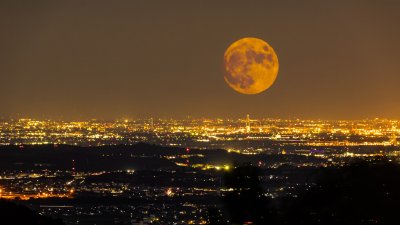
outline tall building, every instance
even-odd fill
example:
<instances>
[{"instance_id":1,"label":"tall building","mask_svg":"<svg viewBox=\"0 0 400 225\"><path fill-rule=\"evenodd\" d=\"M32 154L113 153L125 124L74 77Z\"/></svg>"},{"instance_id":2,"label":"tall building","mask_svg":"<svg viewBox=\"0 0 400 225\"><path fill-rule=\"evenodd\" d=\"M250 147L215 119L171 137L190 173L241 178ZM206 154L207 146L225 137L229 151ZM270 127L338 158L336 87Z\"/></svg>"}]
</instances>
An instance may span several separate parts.
<instances>
[{"instance_id":1,"label":"tall building","mask_svg":"<svg viewBox=\"0 0 400 225\"><path fill-rule=\"evenodd\" d=\"M150 118L150 130L153 131L154 131L154 119L152 118Z\"/></svg>"},{"instance_id":2,"label":"tall building","mask_svg":"<svg viewBox=\"0 0 400 225\"><path fill-rule=\"evenodd\" d=\"M250 133L251 129L251 125L250 118L249 114L247 114L246 119L246 133Z\"/></svg>"},{"instance_id":3,"label":"tall building","mask_svg":"<svg viewBox=\"0 0 400 225\"><path fill-rule=\"evenodd\" d=\"M398 146L398 144L397 135L394 133L393 133L390 138L390 143L394 146Z\"/></svg>"}]
</instances>

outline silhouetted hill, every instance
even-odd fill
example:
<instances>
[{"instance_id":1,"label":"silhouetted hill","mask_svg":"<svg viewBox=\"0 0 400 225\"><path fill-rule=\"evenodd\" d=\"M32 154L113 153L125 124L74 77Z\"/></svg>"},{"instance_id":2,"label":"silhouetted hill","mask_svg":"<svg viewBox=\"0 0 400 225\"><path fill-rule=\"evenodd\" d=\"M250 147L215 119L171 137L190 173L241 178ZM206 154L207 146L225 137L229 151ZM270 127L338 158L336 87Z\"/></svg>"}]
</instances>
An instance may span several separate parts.
<instances>
[{"instance_id":1,"label":"silhouetted hill","mask_svg":"<svg viewBox=\"0 0 400 225\"><path fill-rule=\"evenodd\" d=\"M287 224L306 225L346 225L387 224L394 225L400 224L400 218L398 212L400 209L400 165L392 163L360 163L338 169L330 168L323 169L316 186L305 192L295 201L286 215Z\"/></svg>"},{"instance_id":2,"label":"silhouetted hill","mask_svg":"<svg viewBox=\"0 0 400 225\"><path fill-rule=\"evenodd\" d=\"M250 162L255 164L261 161L269 164L273 164L277 162L287 163L292 162L298 162L323 161L320 159L303 156L289 155L270 155L266 154L252 155L245 155L218 149L202 150L192 149L187 153L186 148L176 147L167 147L143 143L132 145L100 146L92 147L85 147L64 145L8 146L0 146L0 170L15 169L21 170L44 169L72 170L72 160L75 160L75 167L77 171L96 171L105 170L109 171L133 169L141 170L175 169L179 167L173 162L179 162L186 163L186 159L177 157L174 161L166 159L167 156L191 155L190 160L191 164L203 163L221 165L236 162Z\"/></svg>"},{"instance_id":3,"label":"silhouetted hill","mask_svg":"<svg viewBox=\"0 0 400 225\"><path fill-rule=\"evenodd\" d=\"M389 162L377 161L373 162L363 162L339 168L319 168L315 185L306 190L300 191L296 197L271 199L265 198L262 193L259 178L260 169L248 165L237 167L225 175L224 183L226 187L234 190L221 197L230 222L231 221L235 224L242 224L246 222L261 225L267 224L286 225L370 225L374 224L387 225L395 225L400 224L400 218L398 212L400 208L400 165ZM210 218L215 219L219 214L214 210L210 210ZM220 222L211 224L224 224Z\"/></svg>"},{"instance_id":4,"label":"silhouetted hill","mask_svg":"<svg viewBox=\"0 0 400 225\"><path fill-rule=\"evenodd\" d=\"M230 217L230 221L234 224L247 224L251 222L251 224L263 224L267 223L267 207L269 200L263 194L260 178L262 171L257 167L249 165L239 166L224 174L224 184L225 188L233 190L226 193L222 196L222 200Z\"/></svg>"},{"instance_id":5,"label":"silhouetted hill","mask_svg":"<svg viewBox=\"0 0 400 225\"><path fill-rule=\"evenodd\" d=\"M138 169L150 169L173 168L177 166L161 156L177 153L184 150L171 148L167 148L145 144L139 144L132 146L127 146L123 145L117 146L85 147L62 145L19 146L4 146L0 147L0 159L1 169L29 169L48 168L66 170L71 170L72 166L72 160L75 160L75 167L77 171L115 170Z\"/></svg>"},{"instance_id":6,"label":"silhouetted hill","mask_svg":"<svg viewBox=\"0 0 400 225\"><path fill-rule=\"evenodd\" d=\"M0 199L0 224L9 225L64 225L61 219L54 219L40 215L37 213L31 210L26 206L18 205L9 201L4 200Z\"/></svg>"}]
</instances>

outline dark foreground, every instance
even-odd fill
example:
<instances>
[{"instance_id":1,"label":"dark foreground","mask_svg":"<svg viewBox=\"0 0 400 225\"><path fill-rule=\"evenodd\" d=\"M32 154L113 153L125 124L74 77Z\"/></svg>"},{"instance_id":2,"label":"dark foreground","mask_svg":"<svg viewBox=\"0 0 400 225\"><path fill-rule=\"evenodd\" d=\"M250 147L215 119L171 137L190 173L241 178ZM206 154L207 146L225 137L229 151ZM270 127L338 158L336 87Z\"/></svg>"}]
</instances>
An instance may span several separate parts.
<instances>
[{"instance_id":1,"label":"dark foreground","mask_svg":"<svg viewBox=\"0 0 400 225\"><path fill-rule=\"evenodd\" d=\"M395 158L382 157L363 159L333 159L339 164L331 164L323 159L310 156L292 155L244 155L218 150L192 150L162 147L144 144L140 144L133 146L117 146L85 148L68 146L14 146L2 147L0 154L0 197L9 199L0 201L0 225L10 220L14 224L42 224L129 225L138 223L147 224L322 224L329 224L398 224L397 212L400 208L400 167Z\"/></svg>"}]
</instances>

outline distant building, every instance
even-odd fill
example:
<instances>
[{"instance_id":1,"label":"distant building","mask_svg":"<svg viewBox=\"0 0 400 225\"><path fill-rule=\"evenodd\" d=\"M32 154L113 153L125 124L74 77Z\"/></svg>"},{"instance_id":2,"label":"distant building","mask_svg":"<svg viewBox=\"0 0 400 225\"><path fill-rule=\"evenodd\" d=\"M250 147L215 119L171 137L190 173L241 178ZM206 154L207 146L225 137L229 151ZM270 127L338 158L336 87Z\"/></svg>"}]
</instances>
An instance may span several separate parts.
<instances>
[{"instance_id":1,"label":"distant building","mask_svg":"<svg viewBox=\"0 0 400 225\"><path fill-rule=\"evenodd\" d=\"M390 141L391 145L396 146L398 146L399 143L397 139L397 135L393 133L390 139Z\"/></svg>"},{"instance_id":2,"label":"distant building","mask_svg":"<svg viewBox=\"0 0 400 225\"><path fill-rule=\"evenodd\" d=\"M154 131L154 119L152 118L150 118L150 130L153 131Z\"/></svg>"},{"instance_id":3,"label":"distant building","mask_svg":"<svg viewBox=\"0 0 400 225\"><path fill-rule=\"evenodd\" d=\"M246 133L250 133L251 129L251 125L250 118L249 114L247 114L246 119Z\"/></svg>"}]
</instances>

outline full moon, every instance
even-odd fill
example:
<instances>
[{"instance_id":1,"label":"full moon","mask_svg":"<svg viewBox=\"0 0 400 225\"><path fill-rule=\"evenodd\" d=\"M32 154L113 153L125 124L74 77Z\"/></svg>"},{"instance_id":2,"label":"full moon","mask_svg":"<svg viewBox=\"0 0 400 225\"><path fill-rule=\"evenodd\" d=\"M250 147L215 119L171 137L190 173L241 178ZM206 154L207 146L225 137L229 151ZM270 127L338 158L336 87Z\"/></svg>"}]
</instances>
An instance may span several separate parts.
<instances>
[{"instance_id":1,"label":"full moon","mask_svg":"<svg viewBox=\"0 0 400 225\"><path fill-rule=\"evenodd\" d=\"M243 94L257 94L262 92L269 88L275 82L279 68L279 64L277 56L272 47L266 42L260 39L251 37L245 37L231 44L224 53L224 78L228 85L236 91Z\"/></svg>"}]
</instances>

